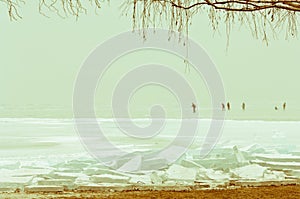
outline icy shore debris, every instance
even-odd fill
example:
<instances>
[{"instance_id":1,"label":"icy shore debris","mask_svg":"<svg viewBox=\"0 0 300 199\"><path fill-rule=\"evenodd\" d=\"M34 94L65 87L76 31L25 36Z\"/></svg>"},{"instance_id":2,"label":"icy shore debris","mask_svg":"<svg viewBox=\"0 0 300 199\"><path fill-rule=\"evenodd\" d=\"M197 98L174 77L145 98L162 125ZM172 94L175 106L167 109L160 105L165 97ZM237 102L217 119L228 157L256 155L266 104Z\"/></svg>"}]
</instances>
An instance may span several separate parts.
<instances>
[{"instance_id":1,"label":"icy shore debris","mask_svg":"<svg viewBox=\"0 0 300 199\"><path fill-rule=\"evenodd\" d=\"M167 177L170 180L181 181L190 182L194 182L194 181L196 178L197 171L196 168L190 168L184 167L176 164L172 164L166 171Z\"/></svg>"},{"instance_id":2,"label":"icy shore debris","mask_svg":"<svg viewBox=\"0 0 300 199\"><path fill-rule=\"evenodd\" d=\"M263 167L256 164L253 164L249 165L237 168L232 170L232 173L236 176L240 178L249 179L255 179L262 178L267 169L266 167Z\"/></svg>"},{"instance_id":3,"label":"icy shore debris","mask_svg":"<svg viewBox=\"0 0 300 199\"><path fill-rule=\"evenodd\" d=\"M153 171L150 175L151 183L154 184L162 184L163 183L163 179L157 174L158 173L154 171L154 173Z\"/></svg>"},{"instance_id":4,"label":"icy shore debris","mask_svg":"<svg viewBox=\"0 0 300 199\"><path fill-rule=\"evenodd\" d=\"M247 164L250 162L248 161L247 161L241 152L241 150L240 152L237 146L234 146L233 149L234 154L236 158L236 161L239 163L243 164Z\"/></svg>"},{"instance_id":5,"label":"icy shore debris","mask_svg":"<svg viewBox=\"0 0 300 199\"><path fill-rule=\"evenodd\" d=\"M92 182L99 183L126 183L128 182L130 178L125 176L114 175L110 174L103 174L99 175L94 175L90 177L90 179Z\"/></svg>"},{"instance_id":6,"label":"icy shore debris","mask_svg":"<svg viewBox=\"0 0 300 199\"><path fill-rule=\"evenodd\" d=\"M141 189L151 189L158 188L175 189L175 187L181 187L188 190L187 186L193 186L196 188L225 188L231 185L236 186L249 186L274 185L300 183L300 153L297 152L297 148L292 148L295 152L288 154L274 150L273 147L267 148L263 148L261 145L255 144L244 146L231 145L228 141L226 145L218 146L205 157L200 157L199 152L200 148L191 149L187 152L175 162L170 162L174 157L165 158L165 154L151 158L146 159L137 153L122 159L112 161L112 167L107 167L102 163L90 158L81 157L79 158L75 156L71 159L62 159L40 160L20 160L16 161L10 160L0 160L0 190L7 190L19 188L30 192L41 191L59 191L67 189L88 190L108 190L106 189L118 190L129 189L133 187L138 187ZM179 146L174 147L179 150Z\"/></svg>"},{"instance_id":7,"label":"icy shore debris","mask_svg":"<svg viewBox=\"0 0 300 199\"><path fill-rule=\"evenodd\" d=\"M30 186L26 186L24 189L25 192L62 192L64 191L64 187L62 186L51 186L37 185L34 185Z\"/></svg>"}]
</instances>

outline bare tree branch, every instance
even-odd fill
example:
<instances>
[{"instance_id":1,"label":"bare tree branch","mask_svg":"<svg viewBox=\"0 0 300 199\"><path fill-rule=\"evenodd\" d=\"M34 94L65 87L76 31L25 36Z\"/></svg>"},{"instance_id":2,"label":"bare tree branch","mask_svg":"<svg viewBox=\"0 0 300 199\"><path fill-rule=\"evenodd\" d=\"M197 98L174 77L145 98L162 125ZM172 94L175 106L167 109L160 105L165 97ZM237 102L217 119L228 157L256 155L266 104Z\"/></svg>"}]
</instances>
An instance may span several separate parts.
<instances>
[{"instance_id":1,"label":"bare tree branch","mask_svg":"<svg viewBox=\"0 0 300 199\"><path fill-rule=\"evenodd\" d=\"M83 13L87 13L87 9L84 7L88 5L89 3L91 7L95 7L95 9L100 9L102 3L110 0L39 0L39 5L38 9L41 14L47 17L46 11L56 12L58 16L64 17L69 16L73 16L77 18ZM0 0L0 3L3 3L7 6L8 10L8 14L11 20L17 20L21 18L22 18L18 11L21 4L25 4L25 0Z\"/></svg>"},{"instance_id":2,"label":"bare tree branch","mask_svg":"<svg viewBox=\"0 0 300 199\"><path fill-rule=\"evenodd\" d=\"M261 38L267 43L270 35L274 37L284 30L286 30L286 37L293 37L297 36L297 16L300 11L300 0L122 0L123 14L132 16L133 29L140 29L145 30L150 27L155 27L159 26L168 27L171 31L178 31L188 34L190 26L195 15L199 13L207 13L207 15L213 30L218 30L220 24L225 24L228 41L230 32L234 24L240 24L248 27L256 38ZM107 2L110 0L39 0L39 4L38 8L40 13L45 16L52 12L63 18L70 16L77 18L82 14L86 14L89 9L100 9L103 2ZM11 20L19 20L21 16L18 11L21 5L25 4L25 0L0 0L0 2L6 5L8 9L8 14Z\"/></svg>"},{"instance_id":3,"label":"bare tree branch","mask_svg":"<svg viewBox=\"0 0 300 199\"><path fill-rule=\"evenodd\" d=\"M20 19L22 18L18 11L18 9L20 5L21 4L25 4L25 2L21 0L0 0L0 2L4 3L7 6L8 10L8 14L10 18L10 20L15 20Z\"/></svg>"},{"instance_id":4,"label":"bare tree branch","mask_svg":"<svg viewBox=\"0 0 300 199\"><path fill-rule=\"evenodd\" d=\"M150 25L155 27L159 24L164 23L168 25L171 31L188 32L189 27L192 22L192 18L198 13L202 13L206 12L211 24L213 30L217 30L220 23L225 23L227 36L229 41L229 35L232 28L233 24L237 24L246 25L251 31L255 37L261 38L268 44L269 33L275 38L279 31L281 33L283 27L286 27L286 37L295 37L297 34L297 15L300 11L300 0L127 0L125 4L123 4L125 8L127 7L134 8L131 12L134 29L147 29Z\"/></svg>"}]
</instances>

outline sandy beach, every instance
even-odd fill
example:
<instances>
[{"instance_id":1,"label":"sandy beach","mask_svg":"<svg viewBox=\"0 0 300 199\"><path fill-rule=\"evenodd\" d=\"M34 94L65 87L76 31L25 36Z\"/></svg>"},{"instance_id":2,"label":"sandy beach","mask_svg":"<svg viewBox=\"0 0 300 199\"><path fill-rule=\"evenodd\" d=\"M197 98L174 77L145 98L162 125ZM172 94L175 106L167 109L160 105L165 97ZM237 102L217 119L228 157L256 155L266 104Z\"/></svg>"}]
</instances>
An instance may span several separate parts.
<instances>
[{"instance_id":1,"label":"sandy beach","mask_svg":"<svg viewBox=\"0 0 300 199\"><path fill-rule=\"evenodd\" d=\"M252 198L274 198L272 199L281 198L286 198L295 199L299 198L300 194L300 185L290 185L288 186L274 186L252 187L241 188L233 189L211 190L203 190L181 191L123 191L119 192L110 191L77 192L75 191L71 192L51 193L27 193L23 192L17 193L1 193L0 198L14 198L18 199L45 198L45 199L52 198L64 198L68 199L85 198L117 198L115 199L130 198L140 199L149 198L208 198L206 199L215 198L239 198L243 199Z\"/></svg>"}]
</instances>

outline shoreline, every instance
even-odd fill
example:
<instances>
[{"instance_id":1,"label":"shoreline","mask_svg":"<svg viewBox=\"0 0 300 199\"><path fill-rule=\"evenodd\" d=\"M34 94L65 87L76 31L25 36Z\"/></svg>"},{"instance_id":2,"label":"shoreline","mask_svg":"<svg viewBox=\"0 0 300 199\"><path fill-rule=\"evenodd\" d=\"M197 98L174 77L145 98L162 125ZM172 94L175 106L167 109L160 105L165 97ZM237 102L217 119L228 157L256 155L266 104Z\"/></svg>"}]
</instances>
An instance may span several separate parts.
<instances>
[{"instance_id":1,"label":"shoreline","mask_svg":"<svg viewBox=\"0 0 300 199\"><path fill-rule=\"evenodd\" d=\"M0 192L0 198L15 198L17 199L22 198L26 199L33 198L64 198L68 199L87 198L114 198L118 199L127 198L193 198L244 198L287 198L299 198L300 192L300 184L295 185L283 185L279 186L275 185L252 187L239 187L225 188L205 189L183 189L183 188L176 190L177 189L161 190L140 190L136 189L126 190L120 190L108 188L106 189L83 190L61 191L55 192L57 191L37 191L33 192L23 191L18 190L13 192Z\"/></svg>"}]
</instances>

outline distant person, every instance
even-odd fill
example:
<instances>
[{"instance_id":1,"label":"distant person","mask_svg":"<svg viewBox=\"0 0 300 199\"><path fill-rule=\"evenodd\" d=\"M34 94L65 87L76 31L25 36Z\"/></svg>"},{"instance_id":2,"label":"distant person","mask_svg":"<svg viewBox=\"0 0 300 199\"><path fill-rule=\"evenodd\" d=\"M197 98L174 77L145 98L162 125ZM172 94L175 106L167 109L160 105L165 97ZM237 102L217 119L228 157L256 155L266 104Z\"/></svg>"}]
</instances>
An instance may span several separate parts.
<instances>
[{"instance_id":1,"label":"distant person","mask_svg":"<svg viewBox=\"0 0 300 199\"><path fill-rule=\"evenodd\" d=\"M283 110L287 109L286 108L286 102L284 102L283 105Z\"/></svg>"},{"instance_id":2,"label":"distant person","mask_svg":"<svg viewBox=\"0 0 300 199\"><path fill-rule=\"evenodd\" d=\"M225 111L225 104L223 103L221 104L222 108L222 111Z\"/></svg>"},{"instance_id":3,"label":"distant person","mask_svg":"<svg viewBox=\"0 0 300 199\"><path fill-rule=\"evenodd\" d=\"M192 105L193 113L197 112L196 111L196 106L193 102Z\"/></svg>"},{"instance_id":4,"label":"distant person","mask_svg":"<svg viewBox=\"0 0 300 199\"><path fill-rule=\"evenodd\" d=\"M278 109L278 107L276 105L275 108L276 112Z\"/></svg>"},{"instance_id":5,"label":"distant person","mask_svg":"<svg viewBox=\"0 0 300 199\"><path fill-rule=\"evenodd\" d=\"M242 110L245 110L246 106L244 102L242 104Z\"/></svg>"},{"instance_id":6,"label":"distant person","mask_svg":"<svg viewBox=\"0 0 300 199\"><path fill-rule=\"evenodd\" d=\"M229 102L227 102L227 108L229 111L231 107Z\"/></svg>"}]
</instances>

